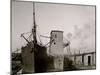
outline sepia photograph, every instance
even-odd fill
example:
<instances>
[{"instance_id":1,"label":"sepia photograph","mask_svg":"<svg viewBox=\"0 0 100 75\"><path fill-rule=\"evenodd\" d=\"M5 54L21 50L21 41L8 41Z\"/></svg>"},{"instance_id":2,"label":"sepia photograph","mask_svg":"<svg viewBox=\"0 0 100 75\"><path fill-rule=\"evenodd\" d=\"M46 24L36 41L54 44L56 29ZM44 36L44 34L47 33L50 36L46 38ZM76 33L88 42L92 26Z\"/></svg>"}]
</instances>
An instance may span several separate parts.
<instances>
[{"instance_id":1,"label":"sepia photograph","mask_svg":"<svg viewBox=\"0 0 100 75\"><path fill-rule=\"evenodd\" d=\"M12 75L23 74L45 73L56 72L72 71L89 70L95 70L96 68L96 6L94 5L85 5L77 4L57 3L42 2L28 1L22 1L12 0L11 3L11 73Z\"/></svg>"}]
</instances>

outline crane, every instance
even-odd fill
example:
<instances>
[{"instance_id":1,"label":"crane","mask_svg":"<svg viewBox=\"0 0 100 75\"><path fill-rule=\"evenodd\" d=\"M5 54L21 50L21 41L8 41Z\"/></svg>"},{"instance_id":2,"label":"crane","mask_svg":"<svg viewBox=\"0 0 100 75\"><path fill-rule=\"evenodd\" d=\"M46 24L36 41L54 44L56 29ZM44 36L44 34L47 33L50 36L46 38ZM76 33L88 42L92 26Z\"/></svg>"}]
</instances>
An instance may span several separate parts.
<instances>
[{"instance_id":1,"label":"crane","mask_svg":"<svg viewBox=\"0 0 100 75\"><path fill-rule=\"evenodd\" d=\"M24 34L25 33L21 34L21 38L22 37L27 41L25 42L29 43L28 39L25 38Z\"/></svg>"}]
</instances>

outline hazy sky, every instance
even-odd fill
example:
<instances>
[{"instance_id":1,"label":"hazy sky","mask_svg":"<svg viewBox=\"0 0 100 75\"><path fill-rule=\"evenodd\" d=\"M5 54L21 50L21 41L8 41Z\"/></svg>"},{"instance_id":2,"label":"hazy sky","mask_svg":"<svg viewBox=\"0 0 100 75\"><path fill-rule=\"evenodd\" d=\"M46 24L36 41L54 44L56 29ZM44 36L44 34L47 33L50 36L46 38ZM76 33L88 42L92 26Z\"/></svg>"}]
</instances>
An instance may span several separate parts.
<instances>
[{"instance_id":1,"label":"hazy sky","mask_svg":"<svg viewBox=\"0 0 100 75\"><path fill-rule=\"evenodd\" d=\"M85 50L90 50L94 51L95 49L95 7L93 6L83 6L62 4L58 4L42 3L35 3L36 22L37 26L38 24L38 28L37 30L41 35L50 36L51 29L52 30L60 30L64 31L64 38L70 40L71 44L71 50L80 50L78 49ZM33 3L31 2L12 2L12 50L15 50L16 48L20 48L26 44L26 41L22 38L19 36L23 33L30 32L32 28L33 24ZM41 37L43 44L47 44L45 43L49 42L49 39Z\"/></svg>"}]
</instances>

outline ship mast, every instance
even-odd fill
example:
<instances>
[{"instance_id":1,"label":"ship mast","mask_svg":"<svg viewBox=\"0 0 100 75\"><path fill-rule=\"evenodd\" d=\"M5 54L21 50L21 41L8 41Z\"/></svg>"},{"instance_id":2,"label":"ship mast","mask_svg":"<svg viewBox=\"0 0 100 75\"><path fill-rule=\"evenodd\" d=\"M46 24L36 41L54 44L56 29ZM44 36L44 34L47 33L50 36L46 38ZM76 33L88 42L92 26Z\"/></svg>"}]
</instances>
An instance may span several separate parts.
<instances>
[{"instance_id":1,"label":"ship mast","mask_svg":"<svg viewBox=\"0 0 100 75\"><path fill-rule=\"evenodd\" d=\"M32 29L33 39L35 41L33 41L35 45L37 43L36 34L36 28L35 15L35 3L33 1L33 25L34 25Z\"/></svg>"}]
</instances>

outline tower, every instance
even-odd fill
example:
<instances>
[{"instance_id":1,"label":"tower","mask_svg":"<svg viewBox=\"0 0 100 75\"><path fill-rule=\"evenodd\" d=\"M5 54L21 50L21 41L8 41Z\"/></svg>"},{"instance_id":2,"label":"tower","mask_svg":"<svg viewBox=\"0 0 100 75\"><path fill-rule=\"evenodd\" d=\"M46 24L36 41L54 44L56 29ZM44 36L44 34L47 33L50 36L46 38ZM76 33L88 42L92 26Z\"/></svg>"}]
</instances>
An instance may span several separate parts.
<instances>
[{"instance_id":1,"label":"tower","mask_svg":"<svg viewBox=\"0 0 100 75\"><path fill-rule=\"evenodd\" d=\"M50 53L53 57L54 55L54 67L56 71L62 71L63 69L63 62L64 58L63 51L63 31L62 31L55 30L51 31L50 46Z\"/></svg>"}]
</instances>

